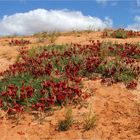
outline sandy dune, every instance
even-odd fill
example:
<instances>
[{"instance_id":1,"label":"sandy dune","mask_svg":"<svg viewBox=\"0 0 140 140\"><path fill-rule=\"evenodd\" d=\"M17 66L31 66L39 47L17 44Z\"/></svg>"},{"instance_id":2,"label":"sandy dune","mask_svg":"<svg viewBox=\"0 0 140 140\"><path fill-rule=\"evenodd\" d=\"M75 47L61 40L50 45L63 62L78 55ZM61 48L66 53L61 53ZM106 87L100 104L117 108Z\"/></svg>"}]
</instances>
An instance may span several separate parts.
<instances>
[{"instance_id":1,"label":"sandy dune","mask_svg":"<svg viewBox=\"0 0 140 140\"><path fill-rule=\"evenodd\" d=\"M83 140L87 139L94 140L140 140L140 107L138 104L140 101L140 85L138 85L137 89L132 91L126 89L124 85L121 83L110 86L102 85L99 80L91 81L83 80L83 82L85 89L91 90L93 95L88 101L90 105L89 107L85 108L78 109L73 107L73 114L75 122L71 129L65 132L58 132L56 129L59 120L63 119L65 112L65 108L61 109L57 109L51 116L46 116L41 125L38 120L33 120L35 115L24 114L18 125L12 120L3 118L0 122L0 129L1 131L0 136L0 140L61 140L74 140L72 139ZM121 43L135 43L140 42L140 37L138 38L119 39L105 38L106 39L101 38L101 32L95 32L91 33L78 33L66 35L61 35L56 39L55 44L62 44L79 43L83 44L87 43L89 39L95 40L105 41L109 41ZM0 38L0 72L8 68L10 64L12 64L15 62L21 46L8 46L8 42L12 39L8 38ZM85 113L88 113L90 108L95 112L97 119L97 126L92 130L88 131L84 131L82 123ZM30 47L37 44L37 38L28 37L28 39L34 44L28 46ZM49 41L44 44L40 42L39 46L48 45Z\"/></svg>"}]
</instances>

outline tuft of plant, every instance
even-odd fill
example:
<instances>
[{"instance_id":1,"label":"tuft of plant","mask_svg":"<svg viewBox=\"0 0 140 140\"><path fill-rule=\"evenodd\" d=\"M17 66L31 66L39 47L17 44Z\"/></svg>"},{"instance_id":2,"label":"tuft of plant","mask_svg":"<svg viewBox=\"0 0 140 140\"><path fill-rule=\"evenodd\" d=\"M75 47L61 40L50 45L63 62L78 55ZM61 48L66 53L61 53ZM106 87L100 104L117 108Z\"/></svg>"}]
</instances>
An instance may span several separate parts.
<instances>
[{"instance_id":1,"label":"tuft of plant","mask_svg":"<svg viewBox=\"0 0 140 140\"><path fill-rule=\"evenodd\" d=\"M38 37L40 38L37 38L37 43L43 43L46 39L42 37Z\"/></svg>"},{"instance_id":2,"label":"tuft of plant","mask_svg":"<svg viewBox=\"0 0 140 140\"><path fill-rule=\"evenodd\" d=\"M33 35L33 36L37 38L37 43L42 43L48 39L48 33L46 32L39 32L41 33L37 33Z\"/></svg>"},{"instance_id":3,"label":"tuft of plant","mask_svg":"<svg viewBox=\"0 0 140 140\"><path fill-rule=\"evenodd\" d=\"M65 118L64 120L59 121L58 126L58 130L61 131L65 131L69 130L73 123L74 122L72 113L72 109L68 109L66 113Z\"/></svg>"},{"instance_id":4,"label":"tuft of plant","mask_svg":"<svg viewBox=\"0 0 140 140\"><path fill-rule=\"evenodd\" d=\"M95 128L96 124L96 116L91 112L91 108L89 112L90 113L85 114L84 123L84 129L87 131L92 129Z\"/></svg>"},{"instance_id":5,"label":"tuft of plant","mask_svg":"<svg viewBox=\"0 0 140 140\"><path fill-rule=\"evenodd\" d=\"M113 32L112 36L115 38L127 38L127 33L122 29L120 29L115 32Z\"/></svg>"},{"instance_id":6,"label":"tuft of plant","mask_svg":"<svg viewBox=\"0 0 140 140\"><path fill-rule=\"evenodd\" d=\"M54 44L56 40L60 34L59 32L52 32L54 33L50 33L49 36L50 43Z\"/></svg>"}]
</instances>

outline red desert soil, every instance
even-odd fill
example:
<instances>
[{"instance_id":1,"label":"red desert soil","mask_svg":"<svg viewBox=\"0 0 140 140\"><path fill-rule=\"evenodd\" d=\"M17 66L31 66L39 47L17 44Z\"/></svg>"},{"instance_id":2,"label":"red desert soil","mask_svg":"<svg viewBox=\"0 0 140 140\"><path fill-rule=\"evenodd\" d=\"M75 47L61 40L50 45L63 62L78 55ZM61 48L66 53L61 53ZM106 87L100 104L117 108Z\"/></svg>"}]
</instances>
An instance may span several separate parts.
<instances>
[{"instance_id":1,"label":"red desert soil","mask_svg":"<svg viewBox=\"0 0 140 140\"><path fill-rule=\"evenodd\" d=\"M0 136L0 140L74 140L72 139L83 140L87 139L94 140L140 140L140 105L137 104L140 102L140 86L139 84L136 90L127 90L124 85L120 83L118 84L114 84L111 86L102 85L100 82L100 79L94 81L90 80L83 79L84 89L92 92L93 96L88 99L89 106L87 108L81 107L83 108L75 107L77 108L72 107L73 115L75 122L73 126L68 131L64 132L58 132L57 127L58 121L63 119L67 108L58 109L51 115L45 116L45 117L41 124L35 118L35 114L33 115L28 114L24 114L18 125L16 124L16 120L11 119L7 119L4 117L0 121L0 129L1 131ZM75 35L76 34L64 36L57 37L56 44L75 43L86 43L90 38L95 40L116 41L120 43L131 42L136 42L140 41L140 38L124 39L110 39L112 38L104 39L100 38L101 32L96 32L92 33L81 33L80 37ZM0 38L0 71L5 70L11 64L15 61L18 53L19 47L14 46L8 46L7 41L10 38ZM83 126L83 119L86 112L87 115L90 109L96 114L97 122L97 126L92 130L88 131L84 131ZM37 45L34 38L28 38L34 41L34 45ZM1 111L1 117L3 116L4 112Z\"/></svg>"}]
</instances>

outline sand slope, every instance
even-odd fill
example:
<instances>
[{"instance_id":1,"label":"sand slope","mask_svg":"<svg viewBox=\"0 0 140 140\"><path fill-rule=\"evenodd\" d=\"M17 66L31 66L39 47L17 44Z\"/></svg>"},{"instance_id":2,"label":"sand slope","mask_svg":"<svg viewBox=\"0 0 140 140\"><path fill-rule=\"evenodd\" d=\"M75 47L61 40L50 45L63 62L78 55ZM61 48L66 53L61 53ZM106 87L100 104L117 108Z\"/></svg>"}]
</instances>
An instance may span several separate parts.
<instances>
[{"instance_id":1,"label":"sand slope","mask_svg":"<svg viewBox=\"0 0 140 140\"><path fill-rule=\"evenodd\" d=\"M110 86L102 85L99 80L92 81L90 80L83 80L84 88L90 90L93 95L92 97L88 99L89 106L86 108L80 108L82 109L72 107L73 109L73 114L75 122L71 129L65 132L59 132L56 130L58 121L63 119L66 109L64 108L58 109L50 116L46 116L42 122L42 124L39 124L39 120L35 120L35 115L24 114L18 125L16 123L13 119L8 121L4 116L0 121L0 129L1 131L0 136L0 140L61 140L74 140L72 139L83 140L87 139L94 140L140 140L140 107L138 104L140 101L140 85L138 85L137 89L132 91L126 89L124 85L121 83ZM55 41L56 44L58 44L83 43L81 44L87 43L89 39L104 41L111 41L120 43L124 43L126 42L130 43L134 43L140 42L140 38L122 39L114 39L108 38L104 39L100 38L101 32L94 32L92 33L80 33L64 35L59 36ZM9 65L14 63L19 52L18 52L21 46L8 46L8 41L12 39L9 38L0 38L0 71L7 69ZM91 107L92 112L95 112L97 120L97 126L92 130L88 131L84 131L83 127L83 123L84 114L89 112ZM36 39L31 37L27 39L34 43L28 46L38 45ZM41 46L49 44L49 40L48 42L38 44ZM1 116L3 113L1 111Z\"/></svg>"}]
</instances>

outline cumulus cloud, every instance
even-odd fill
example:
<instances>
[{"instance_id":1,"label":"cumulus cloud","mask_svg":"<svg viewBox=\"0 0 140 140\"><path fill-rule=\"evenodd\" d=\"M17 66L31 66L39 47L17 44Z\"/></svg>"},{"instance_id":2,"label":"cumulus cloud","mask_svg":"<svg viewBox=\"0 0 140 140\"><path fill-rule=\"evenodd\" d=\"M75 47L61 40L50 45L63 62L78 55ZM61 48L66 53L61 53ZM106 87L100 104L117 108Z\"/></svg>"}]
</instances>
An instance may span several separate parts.
<instances>
[{"instance_id":1,"label":"cumulus cloud","mask_svg":"<svg viewBox=\"0 0 140 140\"><path fill-rule=\"evenodd\" d=\"M131 30L140 31L140 16L135 16L135 17L134 19L135 23L128 25L126 29Z\"/></svg>"},{"instance_id":2,"label":"cumulus cloud","mask_svg":"<svg viewBox=\"0 0 140 140\"><path fill-rule=\"evenodd\" d=\"M112 26L113 23L111 19L107 17L103 20L97 17L87 16L83 15L80 11L71 11L66 9L60 10L51 10L39 9L35 9L37 10L32 10L28 12L24 13L17 13L9 16L5 15L0 21L0 35L5 35L18 34L23 35L32 34L38 32L45 31L49 32L58 31L62 31L81 30L85 30L89 28L95 30L107 28Z\"/></svg>"}]
</instances>

